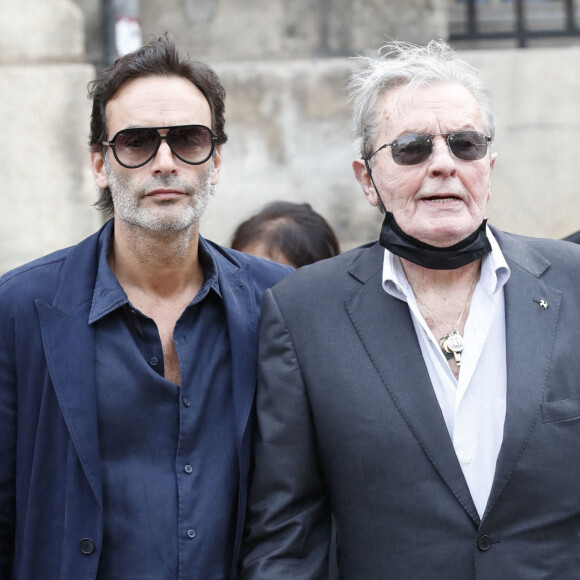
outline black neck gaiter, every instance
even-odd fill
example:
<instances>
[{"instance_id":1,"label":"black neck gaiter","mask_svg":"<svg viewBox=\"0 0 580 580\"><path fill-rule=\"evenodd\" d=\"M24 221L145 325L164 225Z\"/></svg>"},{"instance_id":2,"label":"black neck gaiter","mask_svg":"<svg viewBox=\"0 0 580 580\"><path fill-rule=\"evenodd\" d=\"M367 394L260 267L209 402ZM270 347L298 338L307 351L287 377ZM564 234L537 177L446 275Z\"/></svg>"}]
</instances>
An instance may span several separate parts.
<instances>
[{"instance_id":1,"label":"black neck gaiter","mask_svg":"<svg viewBox=\"0 0 580 580\"><path fill-rule=\"evenodd\" d=\"M472 262L491 252L491 245L486 234L486 226L487 220L484 220L477 230L463 240L451 246L443 248L432 246L408 235L397 224L392 213L386 212L380 235L380 245L400 257L425 268L439 270L451 270L459 268Z\"/></svg>"}]
</instances>

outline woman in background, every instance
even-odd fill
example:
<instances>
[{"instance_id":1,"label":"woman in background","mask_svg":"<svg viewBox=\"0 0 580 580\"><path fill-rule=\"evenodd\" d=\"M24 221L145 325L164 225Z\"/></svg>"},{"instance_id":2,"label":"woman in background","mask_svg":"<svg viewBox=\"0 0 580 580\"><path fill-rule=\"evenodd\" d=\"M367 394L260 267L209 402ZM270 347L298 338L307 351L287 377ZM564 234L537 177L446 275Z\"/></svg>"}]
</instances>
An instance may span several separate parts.
<instances>
[{"instance_id":1,"label":"woman in background","mask_svg":"<svg viewBox=\"0 0 580 580\"><path fill-rule=\"evenodd\" d=\"M239 225L233 236L231 248L298 268L311 263L338 255L340 251L339 242L333 230L326 220L307 203L302 204L281 201L268 204L260 212Z\"/></svg>"}]
</instances>

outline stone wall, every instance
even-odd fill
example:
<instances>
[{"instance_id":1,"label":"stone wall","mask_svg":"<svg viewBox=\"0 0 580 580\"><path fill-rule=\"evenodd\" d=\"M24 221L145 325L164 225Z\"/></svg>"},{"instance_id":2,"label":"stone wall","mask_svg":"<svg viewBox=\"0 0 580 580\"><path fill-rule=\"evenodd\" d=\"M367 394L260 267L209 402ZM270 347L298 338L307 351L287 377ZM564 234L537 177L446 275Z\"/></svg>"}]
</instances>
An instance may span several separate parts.
<instances>
[{"instance_id":1,"label":"stone wall","mask_svg":"<svg viewBox=\"0 0 580 580\"><path fill-rule=\"evenodd\" d=\"M332 223L344 249L377 237L381 220L379 212L367 205L350 166L355 155L350 134L350 108L345 99L345 84L358 62L349 55L375 52L387 35L422 42L446 29L442 2L410 1L396 11L400 3L329 0L264 1L202 0L166 0L161 11L158 3L141 0L144 39L170 30L191 55L206 60L218 71L226 87L226 128L230 139L224 147L222 177L202 225L203 235L228 245L235 226L272 200L308 201ZM94 74L94 67L85 64L83 30L96 30L97 0L9 0L10 18L0 23L0 108L5 128L0 150L4 164L3 211L0 215L0 271L81 239L101 224L100 214L91 206L97 194L90 172L87 143L89 112L85 86ZM490 223L522 234L561 237L580 228L579 205L575 179L580 137L580 110L576 95L580 94L579 48L562 48L461 51L466 59L483 70L494 92L498 122L497 149L498 155L489 210ZM244 13L241 21L231 18L235 8ZM326 5L327 23L322 23L320 9ZM391 11L381 12L384 3Z\"/></svg>"},{"instance_id":2,"label":"stone wall","mask_svg":"<svg viewBox=\"0 0 580 580\"><path fill-rule=\"evenodd\" d=\"M446 38L448 33L448 0L319 0L166 0L162 3L155 0L105 0L112 3L120 13L128 9L133 14L133 3L138 2L142 35L145 41L168 30L174 35L180 47L190 53L193 58L215 62L251 60L265 61L352 55L373 52L390 37L421 43L435 37ZM89 62L97 64L105 60L102 44L102 0L75 0L85 16L86 51Z\"/></svg>"},{"instance_id":3,"label":"stone wall","mask_svg":"<svg viewBox=\"0 0 580 580\"><path fill-rule=\"evenodd\" d=\"M465 57L474 65L482 69L493 91L497 121L497 144L498 158L495 168L492 189L492 199L489 206L490 221L499 227L522 234L559 238L580 229L580 197L576 181L580 151L580 46L564 48L538 48L465 52Z\"/></svg>"},{"instance_id":4,"label":"stone wall","mask_svg":"<svg viewBox=\"0 0 580 580\"><path fill-rule=\"evenodd\" d=\"M0 272L45 253L76 242L100 224L99 217L91 206L95 192L87 156L88 108L86 85L94 74L94 67L84 64L83 14L74 3L64 0L4 0L3 5L10 17L0 20L0 110L3 132L0 142L0 157L2 161L2 211L0 215Z\"/></svg>"},{"instance_id":5,"label":"stone wall","mask_svg":"<svg viewBox=\"0 0 580 580\"><path fill-rule=\"evenodd\" d=\"M387 36L400 36L410 41L421 42L431 37L447 37L447 0L364 0L164 0L163 9L159 10L159 3L148 0L141 0L141 20L144 38L167 31L173 32L180 45L197 58L218 61L262 60L275 61L316 57L345 56L374 50L385 43Z\"/></svg>"}]
</instances>

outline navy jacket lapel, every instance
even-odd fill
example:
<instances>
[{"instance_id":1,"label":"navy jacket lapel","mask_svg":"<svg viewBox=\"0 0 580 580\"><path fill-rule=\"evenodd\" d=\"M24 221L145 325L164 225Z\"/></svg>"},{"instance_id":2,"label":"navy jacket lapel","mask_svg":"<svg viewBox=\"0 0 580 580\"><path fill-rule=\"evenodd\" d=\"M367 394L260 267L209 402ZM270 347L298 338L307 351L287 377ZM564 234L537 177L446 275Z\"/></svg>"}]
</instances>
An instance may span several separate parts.
<instances>
[{"instance_id":1,"label":"navy jacket lapel","mask_svg":"<svg viewBox=\"0 0 580 580\"><path fill-rule=\"evenodd\" d=\"M40 323L48 371L75 449L97 500L101 502L101 486L94 360L94 331L88 324L89 312L97 266L97 233L71 250L64 263L60 284L53 303L48 304L38 301L36 305Z\"/></svg>"},{"instance_id":2,"label":"navy jacket lapel","mask_svg":"<svg viewBox=\"0 0 580 580\"><path fill-rule=\"evenodd\" d=\"M259 312L251 281L247 279L246 269L240 267L227 259L217 251L212 251L217 264L221 292L223 297L231 348L233 383L233 398L236 421L236 431L239 445L245 431L251 411L257 375L257 344Z\"/></svg>"},{"instance_id":3,"label":"navy jacket lapel","mask_svg":"<svg viewBox=\"0 0 580 580\"><path fill-rule=\"evenodd\" d=\"M562 292L542 281L541 277L550 264L544 257L517 244L513 244L511 236L493 230L510 268L510 278L505 287L507 357L507 394L504 436L497 463L494 481L485 514L491 510L508 481L527 443L534 425L538 418L553 346Z\"/></svg>"},{"instance_id":4,"label":"navy jacket lapel","mask_svg":"<svg viewBox=\"0 0 580 580\"><path fill-rule=\"evenodd\" d=\"M381 281L382 249L378 244L368 249L353 265L350 272L362 285L346 302L346 308L377 372L402 416L436 469L475 523L479 525L479 518L454 450L420 350L407 304L389 295L383 290Z\"/></svg>"}]
</instances>

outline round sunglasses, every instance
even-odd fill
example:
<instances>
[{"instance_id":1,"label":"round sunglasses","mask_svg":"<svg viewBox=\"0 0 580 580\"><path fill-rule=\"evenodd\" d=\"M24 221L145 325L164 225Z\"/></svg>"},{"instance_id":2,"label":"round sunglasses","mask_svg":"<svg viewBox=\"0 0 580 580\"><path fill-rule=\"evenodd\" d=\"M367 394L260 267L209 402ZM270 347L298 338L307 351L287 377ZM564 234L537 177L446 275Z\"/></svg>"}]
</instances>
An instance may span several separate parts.
<instances>
[{"instance_id":1,"label":"round sunglasses","mask_svg":"<svg viewBox=\"0 0 580 580\"><path fill-rule=\"evenodd\" d=\"M216 146L217 137L210 128L202 125L185 125L181 126L136 128L122 129L111 140L102 142L102 144L111 148L118 163L127 168L138 168L149 162L157 153L162 141L165 140L173 154L182 161L191 165L199 165L205 163L212 155ZM159 130L167 130L166 135L160 135Z\"/></svg>"},{"instance_id":2,"label":"round sunglasses","mask_svg":"<svg viewBox=\"0 0 580 580\"><path fill-rule=\"evenodd\" d=\"M410 134L402 136L392 142L383 145L364 160L369 161L380 151L387 147L391 148L392 157L395 163L405 166L409 166L422 163L432 156L434 147L432 137L441 136L446 138L448 148L451 154L458 159L466 161L480 160L486 155L491 137L477 131L461 131L457 132L425 135L421 134Z\"/></svg>"}]
</instances>

